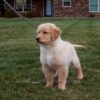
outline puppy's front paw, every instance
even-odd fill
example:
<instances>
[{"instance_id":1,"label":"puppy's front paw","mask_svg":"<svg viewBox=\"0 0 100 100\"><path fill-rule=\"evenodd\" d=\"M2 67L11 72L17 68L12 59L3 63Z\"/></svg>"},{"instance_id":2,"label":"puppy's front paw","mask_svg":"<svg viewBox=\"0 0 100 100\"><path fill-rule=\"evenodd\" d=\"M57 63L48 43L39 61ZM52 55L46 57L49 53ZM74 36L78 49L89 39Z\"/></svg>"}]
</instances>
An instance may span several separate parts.
<instances>
[{"instance_id":1,"label":"puppy's front paw","mask_svg":"<svg viewBox=\"0 0 100 100\"><path fill-rule=\"evenodd\" d=\"M77 78L80 80L84 79L83 78L83 74L81 74L83 73L79 74Z\"/></svg>"},{"instance_id":2,"label":"puppy's front paw","mask_svg":"<svg viewBox=\"0 0 100 100\"><path fill-rule=\"evenodd\" d=\"M53 87L53 84L49 83L48 82L45 86L45 88Z\"/></svg>"},{"instance_id":3,"label":"puppy's front paw","mask_svg":"<svg viewBox=\"0 0 100 100\"><path fill-rule=\"evenodd\" d=\"M61 90L65 90L65 88L66 87L62 86L57 87Z\"/></svg>"},{"instance_id":4,"label":"puppy's front paw","mask_svg":"<svg viewBox=\"0 0 100 100\"><path fill-rule=\"evenodd\" d=\"M61 90L65 90L65 85L63 84L58 84L58 88Z\"/></svg>"}]
</instances>

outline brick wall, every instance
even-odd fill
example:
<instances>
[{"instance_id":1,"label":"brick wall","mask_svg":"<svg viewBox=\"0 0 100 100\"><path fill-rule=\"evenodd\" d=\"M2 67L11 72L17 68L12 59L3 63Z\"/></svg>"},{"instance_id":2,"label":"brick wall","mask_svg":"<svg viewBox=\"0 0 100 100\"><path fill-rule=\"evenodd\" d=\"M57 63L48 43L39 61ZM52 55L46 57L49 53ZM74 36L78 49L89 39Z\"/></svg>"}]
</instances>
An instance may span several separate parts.
<instances>
[{"instance_id":1,"label":"brick wall","mask_svg":"<svg viewBox=\"0 0 100 100\"><path fill-rule=\"evenodd\" d=\"M62 7L62 0L53 0L54 2L53 1L54 6L53 4L54 14L53 12L55 18L56 17L89 17L100 16L100 13L90 13L89 10L89 0L72 0L71 5L71 7Z\"/></svg>"}]
</instances>

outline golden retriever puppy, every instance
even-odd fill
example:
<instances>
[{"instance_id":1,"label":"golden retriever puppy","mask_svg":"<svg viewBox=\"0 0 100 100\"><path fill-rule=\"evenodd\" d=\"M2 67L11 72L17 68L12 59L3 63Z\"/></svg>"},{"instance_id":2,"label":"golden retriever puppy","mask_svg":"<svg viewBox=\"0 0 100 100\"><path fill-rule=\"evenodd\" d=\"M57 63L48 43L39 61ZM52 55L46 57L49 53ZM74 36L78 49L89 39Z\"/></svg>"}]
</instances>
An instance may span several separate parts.
<instances>
[{"instance_id":1,"label":"golden retriever puppy","mask_svg":"<svg viewBox=\"0 0 100 100\"><path fill-rule=\"evenodd\" d=\"M51 87L53 86L53 82L54 74L56 73L58 77L58 88L62 90L64 90L65 89L66 81L68 74L68 70L71 63L77 68L78 74L77 76L79 80L83 79L83 75L81 65L78 57L74 48L74 46L78 46L81 47L78 45L74 45L68 42L62 40L60 36L61 32L61 31L55 24L49 23L46 23L39 25L37 29L37 34L36 39L40 46L40 61L42 65L43 72L46 80L46 87Z\"/></svg>"}]
</instances>

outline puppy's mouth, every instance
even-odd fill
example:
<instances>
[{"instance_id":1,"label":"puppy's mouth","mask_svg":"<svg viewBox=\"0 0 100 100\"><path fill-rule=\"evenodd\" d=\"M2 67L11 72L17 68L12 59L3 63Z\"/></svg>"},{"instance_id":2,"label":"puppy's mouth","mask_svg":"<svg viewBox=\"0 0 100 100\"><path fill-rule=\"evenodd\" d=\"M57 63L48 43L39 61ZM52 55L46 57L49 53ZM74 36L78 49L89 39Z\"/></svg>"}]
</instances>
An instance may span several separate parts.
<instances>
[{"instance_id":1,"label":"puppy's mouth","mask_svg":"<svg viewBox=\"0 0 100 100\"><path fill-rule=\"evenodd\" d=\"M47 43L42 41L38 38L36 38L37 43L41 44L45 44Z\"/></svg>"},{"instance_id":2,"label":"puppy's mouth","mask_svg":"<svg viewBox=\"0 0 100 100\"><path fill-rule=\"evenodd\" d=\"M36 42L40 44L45 44L45 42L39 41Z\"/></svg>"},{"instance_id":3,"label":"puppy's mouth","mask_svg":"<svg viewBox=\"0 0 100 100\"><path fill-rule=\"evenodd\" d=\"M51 44L49 42L37 41L38 44L46 46Z\"/></svg>"}]
</instances>

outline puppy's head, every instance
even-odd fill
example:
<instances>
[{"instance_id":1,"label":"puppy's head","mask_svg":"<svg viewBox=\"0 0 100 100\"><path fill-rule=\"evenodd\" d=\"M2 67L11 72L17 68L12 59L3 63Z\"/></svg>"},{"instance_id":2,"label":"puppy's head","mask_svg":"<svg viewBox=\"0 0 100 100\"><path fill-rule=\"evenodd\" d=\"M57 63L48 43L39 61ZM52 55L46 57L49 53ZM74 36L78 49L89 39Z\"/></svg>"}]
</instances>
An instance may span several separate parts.
<instances>
[{"instance_id":1,"label":"puppy's head","mask_svg":"<svg viewBox=\"0 0 100 100\"><path fill-rule=\"evenodd\" d=\"M55 41L60 35L61 31L55 24L49 23L46 23L39 25L37 29L37 34L36 39L38 43L47 45Z\"/></svg>"}]
</instances>

